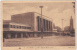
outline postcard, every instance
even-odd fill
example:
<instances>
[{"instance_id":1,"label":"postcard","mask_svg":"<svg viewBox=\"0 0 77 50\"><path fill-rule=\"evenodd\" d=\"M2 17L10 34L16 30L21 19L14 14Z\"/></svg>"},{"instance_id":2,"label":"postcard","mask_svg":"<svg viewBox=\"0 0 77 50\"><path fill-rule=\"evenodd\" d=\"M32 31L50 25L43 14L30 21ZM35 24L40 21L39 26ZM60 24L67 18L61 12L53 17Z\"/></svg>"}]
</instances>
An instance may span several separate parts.
<instances>
[{"instance_id":1,"label":"postcard","mask_svg":"<svg viewBox=\"0 0 77 50\"><path fill-rule=\"evenodd\" d=\"M49 49L56 50L65 49L69 50L76 49L76 30L75 32L76 28L76 6L75 8L76 2L74 1L41 1L43 2L39 1L5 1L7 2L3 1L1 3L1 16L2 28L1 33L2 31L1 36L2 36L1 39L1 44L2 50L11 50L9 49L14 50L51 50Z\"/></svg>"}]
</instances>

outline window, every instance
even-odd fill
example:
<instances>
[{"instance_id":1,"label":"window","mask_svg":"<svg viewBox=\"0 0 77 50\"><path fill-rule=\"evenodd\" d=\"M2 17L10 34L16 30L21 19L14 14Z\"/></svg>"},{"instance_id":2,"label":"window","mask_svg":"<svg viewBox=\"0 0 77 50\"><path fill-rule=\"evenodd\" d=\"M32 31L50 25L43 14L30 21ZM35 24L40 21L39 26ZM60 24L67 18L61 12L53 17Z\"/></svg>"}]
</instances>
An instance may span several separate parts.
<instances>
[{"instance_id":1,"label":"window","mask_svg":"<svg viewBox=\"0 0 77 50\"><path fill-rule=\"evenodd\" d=\"M27 27L27 29L31 29L31 27Z\"/></svg>"},{"instance_id":2,"label":"window","mask_svg":"<svg viewBox=\"0 0 77 50\"><path fill-rule=\"evenodd\" d=\"M16 28L16 26L14 25L12 25L12 28Z\"/></svg>"},{"instance_id":3,"label":"window","mask_svg":"<svg viewBox=\"0 0 77 50\"><path fill-rule=\"evenodd\" d=\"M24 26L22 26L22 29L24 29Z\"/></svg>"},{"instance_id":4,"label":"window","mask_svg":"<svg viewBox=\"0 0 77 50\"><path fill-rule=\"evenodd\" d=\"M45 19L43 21L43 26L44 24L43 28L45 32Z\"/></svg>"},{"instance_id":5,"label":"window","mask_svg":"<svg viewBox=\"0 0 77 50\"><path fill-rule=\"evenodd\" d=\"M49 22L49 32L50 30L50 20Z\"/></svg>"},{"instance_id":6,"label":"window","mask_svg":"<svg viewBox=\"0 0 77 50\"><path fill-rule=\"evenodd\" d=\"M18 27L14 25L10 25L11 28L18 28Z\"/></svg>"},{"instance_id":7,"label":"window","mask_svg":"<svg viewBox=\"0 0 77 50\"><path fill-rule=\"evenodd\" d=\"M24 26L20 26L21 29L26 29L26 27Z\"/></svg>"},{"instance_id":8,"label":"window","mask_svg":"<svg viewBox=\"0 0 77 50\"><path fill-rule=\"evenodd\" d=\"M8 28L10 26L8 25L3 25L3 28Z\"/></svg>"},{"instance_id":9,"label":"window","mask_svg":"<svg viewBox=\"0 0 77 50\"><path fill-rule=\"evenodd\" d=\"M18 27L21 28L21 26Z\"/></svg>"},{"instance_id":10,"label":"window","mask_svg":"<svg viewBox=\"0 0 77 50\"><path fill-rule=\"evenodd\" d=\"M47 32L48 30L48 21L46 21L47 23L46 22L47 26Z\"/></svg>"},{"instance_id":11,"label":"window","mask_svg":"<svg viewBox=\"0 0 77 50\"><path fill-rule=\"evenodd\" d=\"M19 28L19 26L16 27Z\"/></svg>"},{"instance_id":12,"label":"window","mask_svg":"<svg viewBox=\"0 0 77 50\"><path fill-rule=\"evenodd\" d=\"M39 19L40 19L38 15L37 18L38 30L39 32L40 27L39 22L40 24Z\"/></svg>"},{"instance_id":13,"label":"window","mask_svg":"<svg viewBox=\"0 0 77 50\"><path fill-rule=\"evenodd\" d=\"M11 28L23 29L31 29L31 27L21 26L14 25L10 25Z\"/></svg>"},{"instance_id":14,"label":"window","mask_svg":"<svg viewBox=\"0 0 77 50\"><path fill-rule=\"evenodd\" d=\"M14 26L10 25L11 28Z\"/></svg>"}]
</instances>

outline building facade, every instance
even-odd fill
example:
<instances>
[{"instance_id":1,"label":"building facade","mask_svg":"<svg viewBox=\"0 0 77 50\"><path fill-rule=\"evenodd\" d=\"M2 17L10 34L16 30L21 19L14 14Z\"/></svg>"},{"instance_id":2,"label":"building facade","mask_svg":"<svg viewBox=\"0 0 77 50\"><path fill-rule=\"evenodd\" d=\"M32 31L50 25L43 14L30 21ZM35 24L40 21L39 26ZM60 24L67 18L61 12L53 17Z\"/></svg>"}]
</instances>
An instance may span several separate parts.
<instances>
[{"instance_id":1,"label":"building facade","mask_svg":"<svg viewBox=\"0 0 77 50\"><path fill-rule=\"evenodd\" d=\"M25 38L30 37L40 37L41 35L41 23L44 23L42 24L43 28L42 26L43 32L43 36L48 36L52 35L52 20L49 18L43 15L42 14L42 18L41 19L41 14L34 12L27 12L29 13L25 13L13 15L11 17L11 22L5 22L4 20L3 25L3 37L6 38L20 38L27 37ZM42 22L40 21L43 20Z\"/></svg>"}]
</instances>

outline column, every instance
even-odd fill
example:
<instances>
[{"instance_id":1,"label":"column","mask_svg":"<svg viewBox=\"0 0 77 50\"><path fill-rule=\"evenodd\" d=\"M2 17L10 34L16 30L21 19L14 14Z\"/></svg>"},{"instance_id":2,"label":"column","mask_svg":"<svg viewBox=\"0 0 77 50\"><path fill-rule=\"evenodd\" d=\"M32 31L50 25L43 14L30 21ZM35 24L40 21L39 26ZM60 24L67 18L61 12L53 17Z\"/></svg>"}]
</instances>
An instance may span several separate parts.
<instances>
[{"instance_id":1,"label":"column","mask_svg":"<svg viewBox=\"0 0 77 50\"><path fill-rule=\"evenodd\" d=\"M50 20L49 22L49 32L50 30Z\"/></svg>"},{"instance_id":2,"label":"column","mask_svg":"<svg viewBox=\"0 0 77 50\"><path fill-rule=\"evenodd\" d=\"M53 31L52 26L53 26L51 21L51 31Z\"/></svg>"},{"instance_id":3,"label":"column","mask_svg":"<svg viewBox=\"0 0 77 50\"><path fill-rule=\"evenodd\" d=\"M46 19L46 36L47 34L48 29L47 31L48 28L48 24Z\"/></svg>"},{"instance_id":4,"label":"column","mask_svg":"<svg viewBox=\"0 0 77 50\"><path fill-rule=\"evenodd\" d=\"M44 31L44 18L43 20L43 33Z\"/></svg>"},{"instance_id":5,"label":"column","mask_svg":"<svg viewBox=\"0 0 77 50\"><path fill-rule=\"evenodd\" d=\"M41 31L41 18L39 18L39 31Z\"/></svg>"},{"instance_id":6,"label":"column","mask_svg":"<svg viewBox=\"0 0 77 50\"><path fill-rule=\"evenodd\" d=\"M34 33L34 37L37 37L37 33Z\"/></svg>"},{"instance_id":7,"label":"column","mask_svg":"<svg viewBox=\"0 0 77 50\"><path fill-rule=\"evenodd\" d=\"M48 20L47 22L47 32L48 30Z\"/></svg>"},{"instance_id":8,"label":"column","mask_svg":"<svg viewBox=\"0 0 77 50\"><path fill-rule=\"evenodd\" d=\"M49 20L48 22L48 32L49 30Z\"/></svg>"},{"instance_id":9,"label":"column","mask_svg":"<svg viewBox=\"0 0 77 50\"><path fill-rule=\"evenodd\" d=\"M30 37L34 36L32 35L34 34L30 33Z\"/></svg>"},{"instance_id":10,"label":"column","mask_svg":"<svg viewBox=\"0 0 77 50\"><path fill-rule=\"evenodd\" d=\"M26 31L26 37L28 38L29 37Z\"/></svg>"},{"instance_id":11,"label":"column","mask_svg":"<svg viewBox=\"0 0 77 50\"><path fill-rule=\"evenodd\" d=\"M17 33L15 33L15 38L17 38Z\"/></svg>"},{"instance_id":12,"label":"column","mask_svg":"<svg viewBox=\"0 0 77 50\"><path fill-rule=\"evenodd\" d=\"M52 35L51 24L51 20L50 23L50 35Z\"/></svg>"},{"instance_id":13,"label":"column","mask_svg":"<svg viewBox=\"0 0 77 50\"><path fill-rule=\"evenodd\" d=\"M38 31L40 31L40 18L38 16Z\"/></svg>"},{"instance_id":14,"label":"column","mask_svg":"<svg viewBox=\"0 0 77 50\"><path fill-rule=\"evenodd\" d=\"M11 38L11 33L7 33L8 38Z\"/></svg>"},{"instance_id":15,"label":"column","mask_svg":"<svg viewBox=\"0 0 77 50\"><path fill-rule=\"evenodd\" d=\"M50 23L50 32L51 30L51 21Z\"/></svg>"},{"instance_id":16,"label":"column","mask_svg":"<svg viewBox=\"0 0 77 50\"><path fill-rule=\"evenodd\" d=\"M52 30L52 21L50 27L51 25L51 32Z\"/></svg>"},{"instance_id":17,"label":"column","mask_svg":"<svg viewBox=\"0 0 77 50\"><path fill-rule=\"evenodd\" d=\"M45 21L45 32L46 30L46 19Z\"/></svg>"},{"instance_id":18,"label":"column","mask_svg":"<svg viewBox=\"0 0 77 50\"><path fill-rule=\"evenodd\" d=\"M47 35L47 19L46 21L46 37Z\"/></svg>"},{"instance_id":19,"label":"column","mask_svg":"<svg viewBox=\"0 0 77 50\"><path fill-rule=\"evenodd\" d=\"M21 33L21 38L23 38L23 33Z\"/></svg>"}]
</instances>

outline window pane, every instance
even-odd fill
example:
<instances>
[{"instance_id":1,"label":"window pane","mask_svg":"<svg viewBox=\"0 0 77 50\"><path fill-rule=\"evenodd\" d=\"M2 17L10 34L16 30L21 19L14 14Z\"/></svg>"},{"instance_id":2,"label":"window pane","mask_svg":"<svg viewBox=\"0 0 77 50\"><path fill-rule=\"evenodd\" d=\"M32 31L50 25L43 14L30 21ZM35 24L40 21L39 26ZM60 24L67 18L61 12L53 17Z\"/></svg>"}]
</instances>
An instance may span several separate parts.
<instances>
[{"instance_id":1,"label":"window pane","mask_svg":"<svg viewBox=\"0 0 77 50\"><path fill-rule=\"evenodd\" d=\"M8 28L10 26L8 25L3 25L3 28Z\"/></svg>"},{"instance_id":2,"label":"window pane","mask_svg":"<svg viewBox=\"0 0 77 50\"><path fill-rule=\"evenodd\" d=\"M27 27L27 29L31 29L31 27Z\"/></svg>"}]
</instances>

